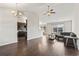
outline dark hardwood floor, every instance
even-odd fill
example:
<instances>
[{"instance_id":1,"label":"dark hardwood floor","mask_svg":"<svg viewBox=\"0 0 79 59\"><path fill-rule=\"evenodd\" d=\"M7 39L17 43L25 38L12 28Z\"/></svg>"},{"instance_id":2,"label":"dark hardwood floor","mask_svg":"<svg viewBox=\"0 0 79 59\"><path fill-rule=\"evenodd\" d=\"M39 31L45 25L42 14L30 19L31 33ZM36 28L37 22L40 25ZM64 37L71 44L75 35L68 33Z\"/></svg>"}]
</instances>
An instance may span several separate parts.
<instances>
[{"instance_id":1,"label":"dark hardwood floor","mask_svg":"<svg viewBox=\"0 0 79 59\"><path fill-rule=\"evenodd\" d=\"M44 37L34 39L26 41L24 38L20 38L18 42L16 43L3 46L0 47L0 55L3 56L78 56L79 55L79 51L74 49L75 48L69 48L64 46L63 42L58 41L54 40L54 41L46 39L45 35Z\"/></svg>"}]
</instances>

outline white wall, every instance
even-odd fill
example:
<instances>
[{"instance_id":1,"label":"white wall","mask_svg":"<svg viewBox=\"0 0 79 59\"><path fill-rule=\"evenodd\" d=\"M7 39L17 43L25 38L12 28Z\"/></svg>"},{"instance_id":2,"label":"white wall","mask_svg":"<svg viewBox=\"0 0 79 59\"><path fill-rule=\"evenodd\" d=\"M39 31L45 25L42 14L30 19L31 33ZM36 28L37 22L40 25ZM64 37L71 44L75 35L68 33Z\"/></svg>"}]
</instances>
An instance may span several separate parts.
<instances>
[{"instance_id":1,"label":"white wall","mask_svg":"<svg viewBox=\"0 0 79 59\"><path fill-rule=\"evenodd\" d=\"M64 31L67 32L72 32L72 21L66 21L68 22L64 22Z\"/></svg>"},{"instance_id":2,"label":"white wall","mask_svg":"<svg viewBox=\"0 0 79 59\"><path fill-rule=\"evenodd\" d=\"M41 31L39 29L39 16L35 13L31 12L27 12L25 13L27 17L27 40L28 40L40 37L42 36Z\"/></svg>"},{"instance_id":3,"label":"white wall","mask_svg":"<svg viewBox=\"0 0 79 59\"><path fill-rule=\"evenodd\" d=\"M0 10L0 46L8 44L17 42L17 20L21 20L19 19L18 19L14 16L13 16L9 10L1 9ZM37 14L35 13L29 12L25 12L25 16L27 16L27 40L34 39L32 38L37 38L42 36L41 31L39 29L39 18Z\"/></svg>"},{"instance_id":4,"label":"white wall","mask_svg":"<svg viewBox=\"0 0 79 59\"><path fill-rule=\"evenodd\" d=\"M75 34L76 32L76 34L79 39L79 3L77 4L75 4L74 10L72 16L72 30ZM78 50L79 48L79 40L78 38L77 42Z\"/></svg>"},{"instance_id":5,"label":"white wall","mask_svg":"<svg viewBox=\"0 0 79 59\"><path fill-rule=\"evenodd\" d=\"M17 26L17 19L11 14L9 10L1 9L0 7L0 46L8 44L17 42L17 29L16 24Z\"/></svg>"},{"instance_id":6,"label":"white wall","mask_svg":"<svg viewBox=\"0 0 79 59\"><path fill-rule=\"evenodd\" d=\"M72 17L72 31L77 34L78 38L79 36L79 4L75 4L75 5Z\"/></svg>"}]
</instances>

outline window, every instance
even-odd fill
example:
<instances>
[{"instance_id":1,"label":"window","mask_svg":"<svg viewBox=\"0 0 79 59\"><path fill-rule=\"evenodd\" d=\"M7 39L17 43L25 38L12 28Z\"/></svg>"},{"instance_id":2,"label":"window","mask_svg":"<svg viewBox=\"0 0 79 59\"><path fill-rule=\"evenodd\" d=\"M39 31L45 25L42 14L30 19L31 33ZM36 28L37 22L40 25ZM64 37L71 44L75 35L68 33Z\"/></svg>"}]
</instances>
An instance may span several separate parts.
<instances>
[{"instance_id":1,"label":"window","mask_svg":"<svg viewBox=\"0 0 79 59\"><path fill-rule=\"evenodd\" d=\"M56 32L57 32L57 28L53 28L53 31Z\"/></svg>"},{"instance_id":2,"label":"window","mask_svg":"<svg viewBox=\"0 0 79 59\"><path fill-rule=\"evenodd\" d=\"M63 32L63 28L61 27L59 27L58 30L58 32Z\"/></svg>"},{"instance_id":3,"label":"window","mask_svg":"<svg viewBox=\"0 0 79 59\"><path fill-rule=\"evenodd\" d=\"M65 31L64 30L64 24L54 24L53 27L53 32L58 33Z\"/></svg>"},{"instance_id":4,"label":"window","mask_svg":"<svg viewBox=\"0 0 79 59\"><path fill-rule=\"evenodd\" d=\"M63 32L63 27L56 27L52 29L54 30L52 31L57 32Z\"/></svg>"}]
</instances>

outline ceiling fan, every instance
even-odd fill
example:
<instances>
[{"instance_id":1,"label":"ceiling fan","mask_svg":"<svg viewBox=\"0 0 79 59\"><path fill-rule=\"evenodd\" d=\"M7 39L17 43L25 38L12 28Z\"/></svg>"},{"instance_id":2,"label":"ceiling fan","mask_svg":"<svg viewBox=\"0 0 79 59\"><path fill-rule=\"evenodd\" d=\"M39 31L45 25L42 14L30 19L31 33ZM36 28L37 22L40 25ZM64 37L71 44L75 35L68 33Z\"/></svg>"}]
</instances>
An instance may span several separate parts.
<instances>
[{"instance_id":1,"label":"ceiling fan","mask_svg":"<svg viewBox=\"0 0 79 59\"><path fill-rule=\"evenodd\" d=\"M51 10L49 4L48 6L48 10L45 14L44 12L44 15L48 14L46 15L50 16L51 14L55 14L55 13L52 8Z\"/></svg>"},{"instance_id":2,"label":"ceiling fan","mask_svg":"<svg viewBox=\"0 0 79 59\"><path fill-rule=\"evenodd\" d=\"M15 16L19 17L23 15L23 12L19 10L17 6L19 5L16 3L16 9L15 10L11 10L11 13Z\"/></svg>"}]
</instances>

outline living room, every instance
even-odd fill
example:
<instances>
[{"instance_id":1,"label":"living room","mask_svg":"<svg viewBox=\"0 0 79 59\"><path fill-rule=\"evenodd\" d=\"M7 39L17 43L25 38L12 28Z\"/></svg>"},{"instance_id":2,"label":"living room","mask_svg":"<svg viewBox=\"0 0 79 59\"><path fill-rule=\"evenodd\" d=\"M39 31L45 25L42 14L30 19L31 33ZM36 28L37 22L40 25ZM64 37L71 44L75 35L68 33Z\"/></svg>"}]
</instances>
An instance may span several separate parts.
<instances>
[{"instance_id":1,"label":"living room","mask_svg":"<svg viewBox=\"0 0 79 59\"><path fill-rule=\"evenodd\" d=\"M64 47L64 42L61 42L61 40L64 40L60 38L60 41L58 41L57 42L56 37L54 41L53 40L49 40L50 37L48 36L51 35L53 32L55 35L59 35L59 32L70 32L75 33L76 37L72 38L73 40L77 38L78 39L79 37L79 32L78 34L79 29L78 24L79 26L79 7L78 9L79 4L75 3L14 3L16 4L2 3L4 4L0 4L0 13L1 11L0 16L1 20L0 21L0 34L1 32L0 41L0 55L27 55L25 56L30 55L36 56L36 55L40 56L39 55L43 56L44 54L44 56L49 55L54 56L54 55L56 56L69 55L73 56L71 55L79 55L79 50L78 52L79 46L79 40L75 43L74 42L76 41L72 41L74 46L75 46L76 43L77 44L77 48L75 52L75 48L69 47L71 48L69 48L65 46ZM17 35L18 34L17 29L17 22L19 21L21 20L25 21L27 24L27 26L25 26L24 22L23 23L24 24L23 27L25 27L27 27L22 29L25 29L24 32L26 35L27 36L23 36L28 38L24 38L27 40L22 39L21 38L19 43ZM22 23L19 24L23 25L22 24ZM25 33L26 31L27 33L27 34ZM46 37L47 35L48 37L48 38ZM15 11L17 10L18 12ZM23 33L23 30L22 31ZM10 51L11 50L13 51Z\"/></svg>"}]
</instances>

